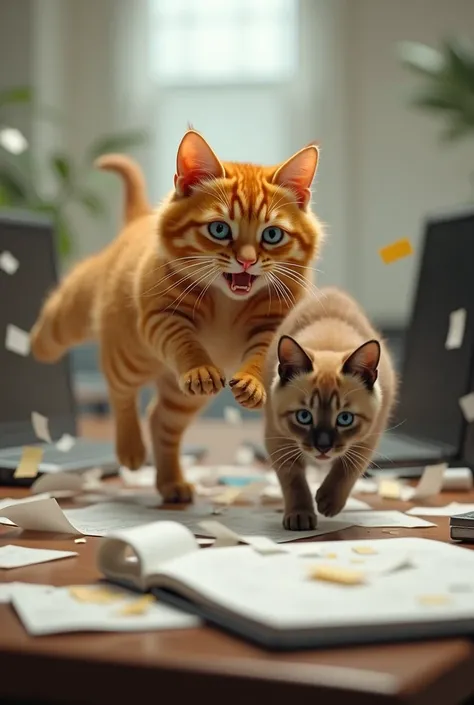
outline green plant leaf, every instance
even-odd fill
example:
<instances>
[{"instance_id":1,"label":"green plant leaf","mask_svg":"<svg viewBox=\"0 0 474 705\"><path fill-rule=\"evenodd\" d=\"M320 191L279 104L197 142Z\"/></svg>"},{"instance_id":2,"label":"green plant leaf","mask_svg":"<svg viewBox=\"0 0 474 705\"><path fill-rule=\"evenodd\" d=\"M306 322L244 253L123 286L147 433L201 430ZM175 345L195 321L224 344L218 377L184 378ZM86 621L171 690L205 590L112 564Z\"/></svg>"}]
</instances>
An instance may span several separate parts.
<instances>
[{"instance_id":1,"label":"green plant leaf","mask_svg":"<svg viewBox=\"0 0 474 705\"><path fill-rule=\"evenodd\" d=\"M20 205L26 205L28 198L28 187L22 180L20 176L2 165L0 167L0 186L8 198L11 204Z\"/></svg>"},{"instance_id":2,"label":"green plant leaf","mask_svg":"<svg viewBox=\"0 0 474 705\"><path fill-rule=\"evenodd\" d=\"M106 210L105 205L102 199L94 193L90 191L83 191L78 194L77 198L86 210L92 215L97 216L101 216L105 214Z\"/></svg>"},{"instance_id":3,"label":"green plant leaf","mask_svg":"<svg viewBox=\"0 0 474 705\"><path fill-rule=\"evenodd\" d=\"M0 93L0 108L2 108L9 105L31 103L34 96L32 88L27 86L20 86L2 90Z\"/></svg>"},{"instance_id":4,"label":"green plant leaf","mask_svg":"<svg viewBox=\"0 0 474 705\"><path fill-rule=\"evenodd\" d=\"M62 216L58 215L55 225L56 239L59 256L65 258L72 254L73 250L73 244L74 238L70 224Z\"/></svg>"},{"instance_id":5,"label":"green plant leaf","mask_svg":"<svg viewBox=\"0 0 474 705\"><path fill-rule=\"evenodd\" d=\"M103 154L118 152L125 152L145 143L147 136L146 132L142 130L131 130L129 131L110 135L99 138L92 143L87 153L87 157L88 161L92 162Z\"/></svg>"},{"instance_id":6,"label":"green plant leaf","mask_svg":"<svg viewBox=\"0 0 474 705\"><path fill-rule=\"evenodd\" d=\"M52 157L51 162L52 167L54 172L59 176L60 180L64 183L70 183L72 175L72 167L70 161L66 155L57 154Z\"/></svg>"}]
</instances>

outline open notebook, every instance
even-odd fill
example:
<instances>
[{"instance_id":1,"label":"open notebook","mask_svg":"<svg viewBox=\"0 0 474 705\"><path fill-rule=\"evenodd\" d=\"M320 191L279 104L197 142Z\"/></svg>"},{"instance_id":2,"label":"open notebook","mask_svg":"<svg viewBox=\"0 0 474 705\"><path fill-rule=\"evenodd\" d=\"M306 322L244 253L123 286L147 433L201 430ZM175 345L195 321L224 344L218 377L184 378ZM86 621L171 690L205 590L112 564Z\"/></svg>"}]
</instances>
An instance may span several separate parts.
<instances>
[{"instance_id":1,"label":"open notebook","mask_svg":"<svg viewBox=\"0 0 474 705\"><path fill-rule=\"evenodd\" d=\"M259 544L200 549L196 539L186 527L173 522L160 522L113 533L103 539L98 554L99 569L106 579L145 591L150 590L159 599L205 619L209 622L268 648L293 649L459 635L474 633L474 553L457 546L419 538L395 538L370 541L321 542L275 545L275 551L259 550ZM338 578L347 582L329 582L334 567Z\"/></svg>"}]
</instances>

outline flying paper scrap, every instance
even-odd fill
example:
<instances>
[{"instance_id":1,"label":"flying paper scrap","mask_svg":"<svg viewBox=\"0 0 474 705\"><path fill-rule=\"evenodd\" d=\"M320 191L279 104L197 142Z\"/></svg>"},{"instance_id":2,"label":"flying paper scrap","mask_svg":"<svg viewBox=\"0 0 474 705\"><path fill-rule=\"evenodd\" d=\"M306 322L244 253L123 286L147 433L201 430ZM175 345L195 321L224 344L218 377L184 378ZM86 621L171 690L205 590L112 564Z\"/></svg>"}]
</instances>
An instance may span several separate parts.
<instances>
[{"instance_id":1,"label":"flying paper scrap","mask_svg":"<svg viewBox=\"0 0 474 705\"><path fill-rule=\"evenodd\" d=\"M445 343L445 347L447 350L460 349L463 343L466 321L466 309L460 308L450 313L449 320L449 327L447 337Z\"/></svg>"},{"instance_id":2,"label":"flying paper scrap","mask_svg":"<svg viewBox=\"0 0 474 705\"><path fill-rule=\"evenodd\" d=\"M48 418L37 412L33 411L31 414L31 419L34 431L37 438L47 443L52 443L49 428L49 422Z\"/></svg>"},{"instance_id":3,"label":"flying paper scrap","mask_svg":"<svg viewBox=\"0 0 474 705\"><path fill-rule=\"evenodd\" d=\"M443 485L443 480L447 467L447 463L441 463L434 465L426 466L419 482L416 487L401 487L401 498L405 501L423 500L436 495L440 493Z\"/></svg>"},{"instance_id":4,"label":"flying paper scrap","mask_svg":"<svg viewBox=\"0 0 474 705\"><path fill-rule=\"evenodd\" d=\"M410 242L406 237L380 249L379 253L382 259L385 264L390 264L402 258L409 256L413 254L413 248Z\"/></svg>"},{"instance_id":5,"label":"flying paper scrap","mask_svg":"<svg viewBox=\"0 0 474 705\"><path fill-rule=\"evenodd\" d=\"M459 399L459 403L464 416L467 422L470 423L474 420L474 391L464 396Z\"/></svg>"},{"instance_id":6,"label":"flying paper scrap","mask_svg":"<svg viewBox=\"0 0 474 705\"><path fill-rule=\"evenodd\" d=\"M61 452L68 453L72 448L76 442L75 438L69 434L64 434L56 443L56 448Z\"/></svg>"},{"instance_id":7,"label":"flying paper scrap","mask_svg":"<svg viewBox=\"0 0 474 705\"><path fill-rule=\"evenodd\" d=\"M6 274L13 275L15 274L19 267L19 261L8 251L3 251L0 255L0 269L4 271Z\"/></svg>"},{"instance_id":8,"label":"flying paper scrap","mask_svg":"<svg viewBox=\"0 0 474 705\"><path fill-rule=\"evenodd\" d=\"M30 351L30 337L28 333L12 324L7 324L5 344L6 349L12 352L25 357L29 355Z\"/></svg>"}]
</instances>

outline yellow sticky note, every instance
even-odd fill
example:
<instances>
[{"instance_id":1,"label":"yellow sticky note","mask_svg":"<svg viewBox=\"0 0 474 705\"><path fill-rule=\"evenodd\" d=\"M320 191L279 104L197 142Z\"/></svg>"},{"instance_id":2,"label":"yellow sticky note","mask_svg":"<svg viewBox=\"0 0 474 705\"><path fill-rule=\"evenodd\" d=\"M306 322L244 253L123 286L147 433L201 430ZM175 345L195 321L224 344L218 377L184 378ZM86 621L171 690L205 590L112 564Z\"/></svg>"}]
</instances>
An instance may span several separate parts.
<instances>
[{"instance_id":1,"label":"yellow sticky note","mask_svg":"<svg viewBox=\"0 0 474 705\"><path fill-rule=\"evenodd\" d=\"M440 595L434 594L429 594L425 595L418 596L418 600L421 604L429 606L440 606L445 605L451 602L451 598L447 595L439 594Z\"/></svg>"},{"instance_id":2,"label":"yellow sticky note","mask_svg":"<svg viewBox=\"0 0 474 705\"><path fill-rule=\"evenodd\" d=\"M366 546L362 545L363 546L353 547L352 550L353 552L360 555L373 555L377 553L377 552L374 548L370 546Z\"/></svg>"},{"instance_id":3,"label":"yellow sticky note","mask_svg":"<svg viewBox=\"0 0 474 705\"><path fill-rule=\"evenodd\" d=\"M123 593L109 589L105 587L87 586L71 586L69 589L69 593L73 598L79 602L85 602L95 604L106 604L122 600L124 596Z\"/></svg>"},{"instance_id":4,"label":"yellow sticky note","mask_svg":"<svg viewBox=\"0 0 474 705\"><path fill-rule=\"evenodd\" d=\"M362 571L330 565L319 565L310 570L309 577L312 579L348 585L353 585L360 584L365 582L365 576Z\"/></svg>"},{"instance_id":5,"label":"yellow sticky note","mask_svg":"<svg viewBox=\"0 0 474 705\"><path fill-rule=\"evenodd\" d=\"M146 595L141 598L125 605L122 609L119 610L117 614L121 616L136 616L144 614L147 612L150 606L156 599L151 595Z\"/></svg>"},{"instance_id":6,"label":"yellow sticky note","mask_svg":"<svg viewBox=\"0 0 474 705\"><path fill-rule=\"evenodd\" d=\"M386 480L381 480L378 486L378 493L381 498L392 499L400 499L401 493L401 486L398 481L394 480L384 479Z\"/></svg>"},{"instance_id":7,"label":"yellow sticky note","mask_svg":"<svg viewBox=\"0 0 474 705\"><path fill-rule=\"evenodd\" d=\"M409 256L413 254L413 248L410 241L406 238L404 238L380 249L379 253L382 259L385 264L390 264L402 258Z\"/></svg>"},{"instance_id":8,"label":"yellow sticky note","mask_svg":"<svg viewBox=\"0 0 474 705\"><path fill-rule=\"evenodd\" d=\"M20 462L14 473L14 478L29 478L36 477L38 473L38 467L42 460L44 449L41 447L30 446L32 447L24 447Z\"/></svg>"}]
</instances>

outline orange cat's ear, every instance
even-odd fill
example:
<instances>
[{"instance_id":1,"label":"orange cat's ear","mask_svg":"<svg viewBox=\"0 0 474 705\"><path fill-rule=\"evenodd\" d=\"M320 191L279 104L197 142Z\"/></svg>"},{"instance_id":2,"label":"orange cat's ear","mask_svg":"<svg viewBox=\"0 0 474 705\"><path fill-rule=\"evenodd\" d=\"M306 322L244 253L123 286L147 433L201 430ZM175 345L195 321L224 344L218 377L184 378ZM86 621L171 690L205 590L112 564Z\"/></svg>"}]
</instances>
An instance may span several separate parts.
<instances>
[{"instance_id":1,"label":"orange cat's ear","mask_svg":"<svg viewBox=\"0 0 474 705\"><path fill-rule=\"evenodd\" d=\"M370 340L356 349L353 353L349 355L344 362L342 370L343 374L355 375L360 377L368 388L372 390L378 375L377 369L380 358L380 343L376 340Z\"/></svg>"},{"instance_id":2,"label":"orange cat's ear","mask_svg":"<svg viewBox=\"0 0 474 705\"><path fill-rule=\"evenodd\" d=\"M220 178L226 175L223 166L211 148L201 135L194 130L188 130L181 141L178 149L177 158L177 172L174 178L174 182L176 190L179 195L189 195L191 188L198 183L213 178Z\"/></svg>"},{"instance_id":3,"label":"orange cat's ear","mask_svg":"<svg viewBox=\"0 0 474 705\"><path fill-rule=\"evenodd\" d=\"M298 343L294 339L289 336L282 336L279 341L278 346L278 361L279 359L278 374L283 385L297 375L308 373L313 370L312 360Z\"/></svg>"},{"instance_id":4,"label":"orange cat's ear","mask_svg":"<svg viewBox=\"0 0 474 705\"><path fill-rule=\"evenodd\" d=\"M273 176L272 183L290 189L296 194L299 205L304 208L308 205L311 196L310 187L317 169L319 155L319 151L316 145L309 145L298 152L279 167Z\"/></svg>"}]
</instances>

